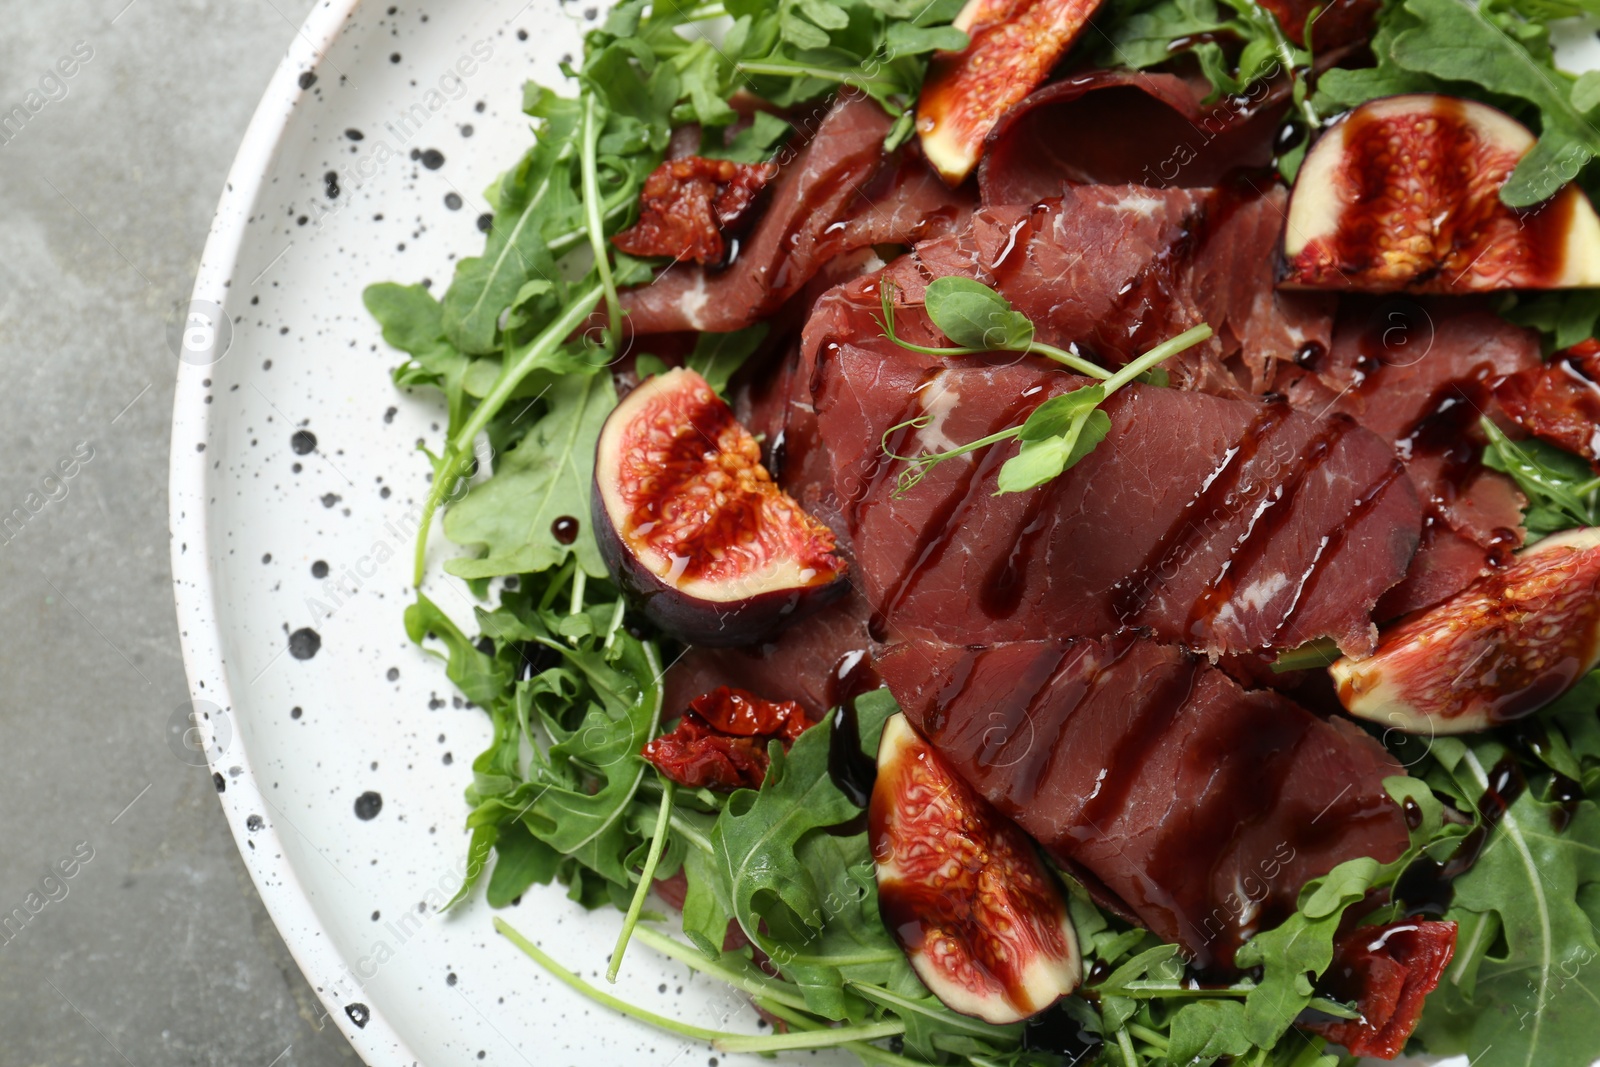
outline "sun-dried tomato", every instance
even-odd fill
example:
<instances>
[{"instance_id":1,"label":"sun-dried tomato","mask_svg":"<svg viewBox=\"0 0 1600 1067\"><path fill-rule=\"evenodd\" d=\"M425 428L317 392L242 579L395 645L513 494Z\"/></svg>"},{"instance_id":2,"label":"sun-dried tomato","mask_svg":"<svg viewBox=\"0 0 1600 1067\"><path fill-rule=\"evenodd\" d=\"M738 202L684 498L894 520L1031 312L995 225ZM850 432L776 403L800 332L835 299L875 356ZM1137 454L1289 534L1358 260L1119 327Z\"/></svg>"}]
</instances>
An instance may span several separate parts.
<instances>
[{"instance_id":1,"label":"sun-dried tomato","mask_svg":"<svg viewBox=\"0 0 1600 1067\"><path fill-rule=\"evenodd\" d=\"M649 742L641 754L667 777L680 784L694 788L705 787L720 791L759 787L768 769L767 745L775 738L787 746L811 724L795 701L771 702L744 690L724 686L694 699L674 730Z\"/></svg>"},{"instance_id":2,"label":"sun-dried tomato","mask_svg":"<svg viewBox=\"0 0 1600 1067\"><path fill-rule=\"evenodd\" d=\"M1400 1053L1417 1024L1427 994L1435 989L1454 952L1457 930L1455 922L1405 921L1385 925L1357 927L1343 934L1334 946L1334 957L1317 988L1320 995L1353 1004L1363 1018L1304 1024L1305 1028L1347 1048L1352 1055L1391 1059Z\"/></svg>"},{"instance_id":3,"label":"sun-dried tomato","mask_svg":"<svg viewBox=\"0 0 1600 1067\"><path fill-rule=\"evenodd\" d=\"M1556 354L1543 366L1508 375L1495 386L1495 397L1508 415L1533 435L1600 464L1600 341L1588 340Z\"/></svg>"},{"instance_id":4,"label":"sun-dried tomato","mask_svg":"<svg viewBox=\"0 0 1600 1067\"><path fill-rule=\"evenodd\" d=\"M641 194L639 219L634 226L612 238L616 247L629 254L640 256L670 256L679 261L692 260L701 263L720 263L725 255L724 231L737 223L752 207L759 192L778 172L774 163L743 164L694 156L666 160L646 178Z\"/></svg>"}]
</instances>

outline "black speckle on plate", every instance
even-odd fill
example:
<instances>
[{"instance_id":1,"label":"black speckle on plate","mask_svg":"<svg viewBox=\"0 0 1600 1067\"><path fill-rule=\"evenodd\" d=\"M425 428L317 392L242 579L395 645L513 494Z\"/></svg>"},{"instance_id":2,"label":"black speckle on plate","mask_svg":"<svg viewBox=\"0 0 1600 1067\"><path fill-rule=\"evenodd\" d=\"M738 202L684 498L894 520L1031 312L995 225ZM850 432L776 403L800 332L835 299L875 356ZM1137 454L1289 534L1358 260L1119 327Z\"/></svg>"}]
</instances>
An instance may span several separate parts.
<instances>
[{"instance_id":1,"label":"black speckle on plate","mask_svg":"<svg viewBox=\"0 0 1600 1067\"><path fill-rule=\"evenodd\" d=\"M252 814L247 817L246 824L248 831L255 832L260 830L265 826L264 819L258 814Z\"/></svg>"},{"instance_id":2,"label":"black speckle on plate","mask_svg":"<svg viewBox=\"0 0 1600 1067\"><path fill-rule=\"evenodd\" d=\"M325 561L317 560L311 566L311 572L314 578L319 579L326 578L329 573L329 566Z\"/></svg>"},{"instance_id":3,"label":"black speckle on plate","mask_svg":"<svg viewBox=\"0 0 1600 1067\"><path fill-rule=\"evenodd\" d=\"M308 660L315 656L320 649L322 642L320 635L314 630L307 628L301 628L290 634L288 642L289 652L295 659Z\"/></svg>"},{"instance_id":4,"label":"black speckle on plate","mask_svg":"<svg viewBox=\"0 0 1600 1067\"><path fill-rule=\"evenodd\" d=\"M452 191L446 194L444 198L444 202L447 208L452 211L459 210L463 205L463 200L458 194Z\"/></svg>"},{"instance_id":5,"label":"black speckle on plate","mask_svg":"<svg viewBox=\"0 0 1600 1067\"><path fill-rule=\"evenodd\" d=\"M388 681L393 682L398 680L400 673L399 669L396 667L390 667L385 674Z\"/></svg>"},{"instance_id":6,"label":"black speckle on plate","mask_svg":"<svg viewBox=\"0 0 1600 1067\"><path fill-rule=\"evenodd\" d=\"M430 148L423 151L420 156L420 161L425 168L432 170L437 170L444 164L445 160L443 153L436 149Z\"/></svg>"},{"instance_id":7,"label":"black speckle on plate","mask_svg":"<svg viewBox=\"0 0 1600 1067\"><path fill-rule=\"evenodd\" d=\"M331 492L325 494L320 498L322 503L325 508L333 508L342 498L337 494Z\"/></svg>"},{"instance_id":8,"label":"black speckle on plate","mask_svg":"<svg viewBox=\"0 0 1600 1067\"><path fill-rule=\"evenodd\" d=\"M223 776L219 772L214 772L212 777L217 793L223 793L226 789L226 782Z\"/></svg>"},{"instance_id":9,"label":"black speckle on plate","mask_svg":"<svg viewBox=\"0 0 1600 1067\"><path fill-rule=\"evenodd\" d=\"M364 1003L354 1002L345 1006L345 1012L357 1028L364 1028L370 1019L370 1009Z\"/></svg>"},{"instance_id":10,"label":"black speckle on plate","mask_svg":"<svg viewBox=\"0 0 1600 1067\"><path fill-rule=\"evenodd\" d=\"M382 809L383 801L379 793L369 790L360 795L354 803L354 810L357 817L364 821L368 821L376 817Z\"/></svg>"},{"instance_id":11,"label":"black speckle on plate","mask_svg":"<svg viewBox=\"0 0 1600 1067\"><path fill-rule=\"evenodd\" d=\"M308 90L317 82L317 75L311 71L304 71L299 75L298 84L301 90Z\"/></svg>"},{"instance_id":12,"label":"black speckle on plate","mask_svg":"<svg viewBox=\"0 0 1600 1067\"><path fill-rule=\"evenodd\" d=\"M290 442L292 450L299 455L306 455L315 450L318 442L316 436L310 431L302 429L296 431L291 435Z\"/></svg>"},{"instance_id":13,"label":"black speckle on plate","mask_svg":"<svg viewBox=\"0 0 1600 1067\"><path fill-rule=\"evenodd\" d=\"M488 233L492 229L493 223L493 217L492 213L484 213L479 216L477 220L477 228L484 233Z\"/></svg>"},{"instance_id":14,"label":"black speckle on plate","mask_svg":"<svg viewBox=\"0 0 1600 1067\"><path fill-rule=\"evenodd\" d=\"M297 720L301 718L304 710L299 706L295 706L290 711L291 719Z\"/></svg>"},{"instance_id":15,"label":"black speckle on plate","mask_svg":"<svg viewBox=\"0 0 1600 1067\"><path fill-rule=\"evenodd\" d=\"M345 135L349 140L358 142L364 139L364 134L360 129L350 128L345 131Z\"/></svg>"}]
</instances>

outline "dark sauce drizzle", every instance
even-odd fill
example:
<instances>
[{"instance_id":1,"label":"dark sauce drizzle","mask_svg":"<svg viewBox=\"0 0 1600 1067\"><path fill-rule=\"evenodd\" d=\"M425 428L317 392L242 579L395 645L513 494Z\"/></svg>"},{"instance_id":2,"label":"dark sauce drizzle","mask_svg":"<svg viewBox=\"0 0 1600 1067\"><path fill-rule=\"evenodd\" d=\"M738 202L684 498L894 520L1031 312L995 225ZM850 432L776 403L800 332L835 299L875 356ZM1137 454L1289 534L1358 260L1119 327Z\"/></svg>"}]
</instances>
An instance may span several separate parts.
<instances>
[{"instance_id":1,"label":"dark sauce drizzle","mask_svg":"<svg viewBox=\"0 0 1600 1067\"><path fill-rule=\"evenodd\" d=\"M857 807L867 808L876 778L876 760L862 751L858 718L855 705L857 696L879 687L881 683L865 648L847 653L838 661L828 679L827 699L834 708L831 717L832 731L829 742L828 773L833 784Z\"/></svg>"},{"instance_id":2,"label":"dark sauce drizzle","mask_svg":"<svg viewBox=\"0 0 1600 1067\"><path fill-rule=\"evenodd\" d=\"M1396 881L1393 896L1403 904L1406 916L1424 915L1441 916L1448 910L1454 895L1453 881L1470 870L1481 856L1493 829L1504 817L1509 808L1526 789L1527 783L1516 756L1508 755L1497 762L1490 772L1486 791L1476 804L1479 822L1458 844L1450 856L1442 862L1423 856L1409 865Z\"/></svg>"}]
</instances>

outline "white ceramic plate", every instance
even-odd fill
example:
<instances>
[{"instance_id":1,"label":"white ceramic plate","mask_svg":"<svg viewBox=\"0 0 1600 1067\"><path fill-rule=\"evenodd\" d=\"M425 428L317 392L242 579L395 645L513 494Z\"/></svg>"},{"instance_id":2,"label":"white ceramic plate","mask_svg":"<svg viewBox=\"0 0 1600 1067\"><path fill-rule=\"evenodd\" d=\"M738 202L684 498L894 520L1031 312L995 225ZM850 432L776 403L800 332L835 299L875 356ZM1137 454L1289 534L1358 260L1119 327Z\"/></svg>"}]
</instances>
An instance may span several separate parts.
<instances>
[{"instance_id":1,"label":"white ceramic plate","mask_svg":"<svg viewBox=\"0 0 1600 1067\"><path fill-rule=\"evenodd\" d=\"M485 716L456 698L438 663L411 646L402 629L412 533L428 483L417 439L437 445L443 413L431 397L402 395L387 376L396 359L360 305L361 289L376 280L449 282L455 257L480 249L481 190L528 145L519 87L529 77L557 85L559 59L576 50L600 0L456 0L430 8L325 0L296 35L251 124L218 209L186 320L173 329L183 356L173 422L171 506L177 605L200 736L238 844L267 908L334 1021L370 1065L716 1063L711 1053L595 1007L550 979L495 932L481 902L446 916L436 910L460 882L465 850L462 790L490 733ZM627 999L706 1027L754 1030L756 1018L741 998L633 945L617 991ZM621 919L609 910L586 914L557 888L535 888L505 917L583 975L598 979ZM472 606L463 586L441 580L435 564L429 596L467 623ZM1590 67L1600 50L1588 30L1572 33L1571 66ZM175 750L183 749L184 708L174 715Z\"/></svg>"},{"instance_id":2,"label":"white ceramic plate","mask_svg":"<svg viewBox=\"0 0 1600 1067\"><path fill-rule=\"evenodd\" d=\"M361 306L362 288L380 279L448 285L456 257L481 250L482 190L529 145L528 121L518 111L525 79L558 85L560 57L576 51L598 1L465 0L421 6L326 0L296 35L247 132L213 225L182 336L187 341L175 404L171 480L173 563L185 657L203 741L234 835L266 906L331 1017L370 1065L705 1063L714 1054L593 1006L551 979L493 930L485 904L438 915L464 872L463 789L491 733L483 711L461 706L437 661L413 648L403 631L412 534L428 482L417 439L437 443L443 411L431 396L406 396L387 373L398 360ZM757 1019L741 999L634 944L616 991L627 999L704 1026L755 1032ZM586 913L557 889L536 888L503 916L585 977L600 977L621 921L612 911ZM475 633L465 588L438 577L427 593ZM214 305L228 318L207 348ZM175 749L184 753L182 711L173 717ZM321 639L313 657L305 653L303 627Z\"/></svg>"}]
</instances>

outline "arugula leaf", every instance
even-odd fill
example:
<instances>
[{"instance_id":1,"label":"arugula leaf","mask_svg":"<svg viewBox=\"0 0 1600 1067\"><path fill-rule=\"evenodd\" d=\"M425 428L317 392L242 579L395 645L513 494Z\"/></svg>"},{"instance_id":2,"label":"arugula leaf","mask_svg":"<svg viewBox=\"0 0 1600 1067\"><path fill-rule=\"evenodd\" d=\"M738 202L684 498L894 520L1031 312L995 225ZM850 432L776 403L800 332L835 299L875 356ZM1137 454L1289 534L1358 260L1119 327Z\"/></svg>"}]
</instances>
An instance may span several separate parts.
<instances>
[{"instance_id":1,"label":"arugula leaf","mask_svg":"<svg viewBox=\"0 0 1600 1067\"><path fill-rule=\"evenodd\" d=\"M1486 416L1479 423L1488 440L1483 455L1484 465L1510 475L1528 499L1523 521L1530 534L1537 537L1572 527L1596 524L1595 493L1600 484L1585 461L1550 444L1534 439L1513 442Z\"/></svg>"},{"instance_id":2,"label":"arugula leaf","mask_svg":"<svg viewBox=\"0 0 1600 1067\"><path fill-rule=\"evenodd\" d=\"M1600 1056L1600 1032L1590 1025L1600 988L1600 973L1592 966L1600 956L1593 919L1582 902L1595 900L1600 876L1600 811L1590 800L1579 803L1560 833L1554 805L1540 801L1531 787L1511 805L1471 870L1454 881L1455 900L1446 917L1463 925L1457 952L1438 993L1431 997L1418 1033L1431 1050L1467 1049L1480 1067L1528 1067L1551 1063L1588 1063ZM1438 768L1429 780L1470 808L1489 785L1490 770L1506 751L1494 741L1438 738L1432 750Z\"/></svg>"},{"instance_id":3,"label":"arugula leaf","mask_svg":"<svg viewBox=\"0 0 1600 1067\"><path fill-rule=\"evenodd\" d=\"M1324 112L1396 93L1431 91L1470 96L1536 120L1541 137L1499 192L1502 202L1511 207L1526 208L1543 201L1576 176L1600 150L1600 135L1579 102L1590 102L1595 84L1591 82L1574 102L1575 78L1556 67L1546 27L1500 2L1473 3L1464 0L1405 0L1384 15L1371 44L1377 65L1363 70L1329 70L1319 81L1314 104Z\"/></svg>"},{"instance_id":4,"label":"arugula leaf","mask_svg":"<svg viewBox=\"0 0 1600 1067\"><path fill-rule=\"evenodd\" d=\"M1515 303L1501 313L1515 323L1541 331L1545 336L1545 353L1571 347L1595 336L1600 313L1600 290L1568 290L1518 296Z\"/></svg>"},{"instance_id":5,"label":"arugula leaf","mask_svg":"<svg viewBox=\"0 0 1600 1067\"><path fill-rule=\"evenodd\" d=\"M444 532L459 545L481 547L483 556L451 559L444 565L447 572L466 578L482 578L547 570L574 554L583 570L597 579L607 574L592 528L590 504L595 449L601 427L616 401L610 373L593 373L585 377L570 375L557 379L545 395L548 412L514 448L500 457L492 477L475 485L445 513ZM579 519L578 539L569 546L556 538L552 528L556 519L569 516Z\"/></svg>"},{"instance_id":6,"label":"arugula leaf","mask_svg":"<svg viewBox=\"0 0 1600 1067\"><path fill-rule=\"evenodd\" d=\"M768 333L767 323L758 323L745 329L725 334L703 333L698 336L693 350L686 361L686 366L702 376L715 392L721 395L725 394L731 377L759 347Z\"/></svg>"}]
</instances>

